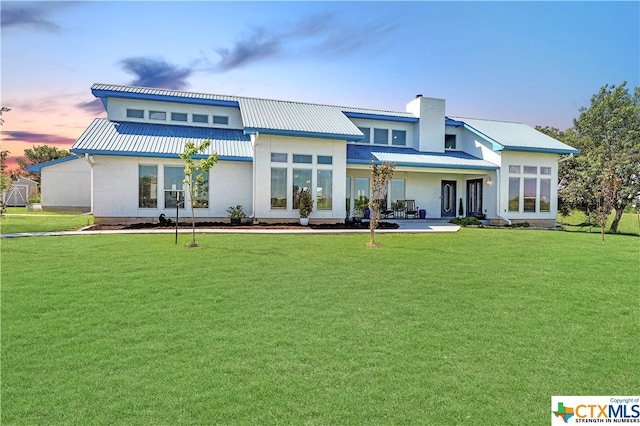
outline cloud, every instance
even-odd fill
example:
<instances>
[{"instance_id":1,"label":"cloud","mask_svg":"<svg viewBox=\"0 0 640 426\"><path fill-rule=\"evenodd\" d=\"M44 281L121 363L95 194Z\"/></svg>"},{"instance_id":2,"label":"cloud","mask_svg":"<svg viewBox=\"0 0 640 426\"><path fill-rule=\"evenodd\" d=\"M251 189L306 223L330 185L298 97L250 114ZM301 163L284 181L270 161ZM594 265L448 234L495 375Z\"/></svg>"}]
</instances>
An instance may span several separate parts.
<instances>
[{"instance_id":1,"label":"cloud","mask_svg":"<svg viewBox=\"0 0 640 426\"><path fill-rule=\"evenodd\" d=\"M100 99L95 99L91 101L81 102L74 105L78 108L93 114L100 114L105 112L104 105Z\"/></svg>"},{"instance_id":2,"label":"cloud","mask_svg":"<svg viewBox=\"0 0 640 426\"><path fill-rule=\"evenodd\" d=\"M74 144L75 139L63 136L25 131L2 131L4 141L24 142L36 144Z\"/></svg>"},{"instance_id":3,"label":"cloud","mask_svg":"<svg viewBox=\"0 0 640 426\"><path fill-rule=\"evenodd\" d=\"M220 57L219 62L211 67L213 71L224 72L243 67L259 61L283 57L298 58L302 56L321 58L323 59L346 55L378 47L383 42L386 35L395 29L396 25L388 22L361 22L356 24L340 21L334 14L322 13L304 17L291 24L271 25L268 29L264 27L254 27L248 32L239 36L231 47L214 49ZM282 30L276 30L272 28L285 28Z\"/></svg>"},{"instance_id":4,"label":"cloud","mask_svg":"<svg viewBox=\"0 0 640 426\"><path fill-rule=\"evenodd\" d=\"M13 2L9 2L2 5L0 16L0 25L3 29L14 28L27 28L51 32L61 32L61 27L48 17L52 9L51 5L43 2L36 2L28 4Z\"/></svg>"},{"instance_id":5,"label":"cloud","mask_svg":"<svg viewBox=\"0 0 640 426\"><path fill-rule=\"evenodd\" d=\"M161 58L151 57L132 57L121 60L119 63L125 71L135 75L135 79L130 84L136 86L162 88L174 90L185 90L189 85L186 79L191 76L194 71L189 67L183 68L170 63Z\"/></svg>"}]
</instances>

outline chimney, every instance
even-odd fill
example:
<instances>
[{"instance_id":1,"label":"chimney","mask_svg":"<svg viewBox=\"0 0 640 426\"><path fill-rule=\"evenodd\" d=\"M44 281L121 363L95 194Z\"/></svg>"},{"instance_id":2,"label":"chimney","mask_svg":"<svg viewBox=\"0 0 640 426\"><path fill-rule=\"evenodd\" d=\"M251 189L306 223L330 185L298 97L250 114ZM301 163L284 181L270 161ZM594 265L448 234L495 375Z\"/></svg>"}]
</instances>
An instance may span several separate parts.
<instances>
[{"instance_id":1,"label":"chimney","mask_svg":"<svg viewBox=\"0 0 640 426\"><path fill-rule=\"evenodd\" d=\"M413 146L420 151L425 152L435 152L444 153L445 121L445 99L426 98L419 94L411 101L406 106L406 111L411 113L419 118L414 135Z\"/></svg>"}]
</instances>

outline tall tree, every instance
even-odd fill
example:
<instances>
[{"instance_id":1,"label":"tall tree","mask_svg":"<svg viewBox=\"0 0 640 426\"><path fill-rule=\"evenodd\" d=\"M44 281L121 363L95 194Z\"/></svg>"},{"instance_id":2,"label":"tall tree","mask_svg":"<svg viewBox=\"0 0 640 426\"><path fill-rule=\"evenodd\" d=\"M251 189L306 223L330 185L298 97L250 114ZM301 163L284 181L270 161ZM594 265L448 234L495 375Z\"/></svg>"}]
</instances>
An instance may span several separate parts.
<instances>
[{"instance_id":1,"label":"tall tree","mask_svg":"<svg viewBox=\"0 0 640 426\"><path fill-rule=\"evenodd\" d=\"M73 155L68 151L59 149L59 148L46 145L35 146L35 144L32 149L27 148L24 151L25 158L17 158L16 160L20 168L20 174L30 178L40 183L40 175L37 173L30 172L26 170L27 167L70 156Z\"/></svg>"},{"instance_id":2,"label":"tall tree","mask_svg":"<svg viewBox=\"0 0 640 426\"><path fill-rule=\"evenodd\" d=\"M615 216L610 228L610 232L617 232L619 222L625 209L640 192L640 88L635 88L633 96L630 94L624 81L620 86L605 85L591 99L591 106L581 108L579 117L573 121L576 135L582 146L583 152L580 169L582 177L588 186L599 193L608 192L612 188L617 188L611 205L615 211ZM608 190L597 190L598 185Z\"/></svg>"},{"instance_id":3,"label":"tall tree","mask_svg":"<svg viewBox=\"0 0 640 426\"><path fill-rule=\"evenodd\" d=\"M209 171L217 162L218 158L218 154L214 152L204 158L198 160L194 157L199 156L203 157L205 152L210 148L211 140L207 139L198 144L190 141L185 143L185 148L183 152L179 154L181 159L185 161L184 173L185 177L183 182L186 184L190 196L190 200L192 220L192 242L188 247L197 247L195 236L195 208L202 207L201 203L209 203L207 198L209 181L207 176Z\"/></svg>"},{"instance_id":4,"label":"tall tree","mask_svg":"<svg viewBox=\"0 0 640 426\"><path fill-rule=\"evenodd\" d=\"M377 247L380 245L375 242L375 232L380 220L380 215L381 203L386 203L388 185L392 178L395 165L391 163L384 162L380 165L372 158L371 165L371 180L370 182L371 196L369 203L370 215L370 240L367 244L368 247Z\"/></svg>"}]
</instances>

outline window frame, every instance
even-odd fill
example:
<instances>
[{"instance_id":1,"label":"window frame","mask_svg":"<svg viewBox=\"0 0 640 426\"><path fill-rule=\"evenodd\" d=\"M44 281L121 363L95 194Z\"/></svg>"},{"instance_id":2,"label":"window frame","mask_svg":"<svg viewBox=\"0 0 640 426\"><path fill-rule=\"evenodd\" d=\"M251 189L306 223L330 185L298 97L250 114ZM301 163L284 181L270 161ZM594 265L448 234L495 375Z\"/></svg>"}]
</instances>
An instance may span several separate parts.
<instances>
[{"instance_id":1,"label":"window frame","mask_svg":"<svg viewBox=\"0 0 640 426\"><path fill-rule=\"evenodd\" d=\"M287 187L288 189L288 168L284 167L271 167L271 175L270 179L271 183L270 194L270 209L275 210L286 210L288 206ZM276 192L277 197L273 196ZM277 183L278 187L275 187ZM282 187L278 186L282 185Z\"/></svg>"},{"instance_id":2,"label":"window frame","mask_svg":"<svg viewBox=\"0 0 640 426\"><path fill-rule=\"evenodd\" d=\"M149 110L149 119L151 120L166 121L167 115L166 111Z\"/></svg>"},{"instance_id":3,"label":"window frame","mask_svg":"<svg viewBox=\"0 0 640 426\"><path fill-rule=\"evenodd\" d=\"M192 113L192 122L194 123L198 123L209 124L209 115L207 114L200 114ZM202 120L204 117L204 121ZM195 118L198 117L198 119Z\"/></svg>"},{"instance_id":4,"label":"window frame","mask_svg":"<svg viewBox=\"0 0 640 426\"><path fill-rule=\"evenodd\" d=\"M145 209L158 209L158 165L144 164L138 164L138 208ZM153 169L156 174L147 173L143 175L143 169ZM152 179L147 183L143 183L143 178L151 177L156 179ZM145 193L148 194L148 203L143 202ZM152 189L155 184L155 191Z\"/></svg>"},{"instance_id":5,"label":"window frame","mask_svg":"<svg viewBox=\"0 0 640 426\"><path fill-rule=\"evenodd\" d=\"M212 118L212 124L217 124L228 125L229 123L229 116L217 115L213 115Z\"/></svg>"},{"instance_id":6,"label":"window frame","mask_svg":"<svg viewBox=\"0 0 640 426\"><path fill-rule=\"evenodd\" d=\"M374 128L373 142L371 142L375 145L389 145L389 129L385 128ZM385 137L384 138L384 142L381 141L381 136L384 132Z\"/></svg>"},{"instance_id":7,"label":"window frame","mask_svg":"<svg viewBox=\"0 0 640 426\"><path fill-rule=\"evenodd\" d=\"M171 121L180 122L188 122L188 113L172 112L170 114L170 119ZM182 118L182 117L185 119L179 119L175 117L179 117L178 116Z\"/></svg>"},{"instance_id":8,"label":"window frame","mask_svg":"<svg viewBox=\"0 0 640 426\"><path fill-rule=\"evenodd\" d=\"M455 134L445 134L444 147L445 150L457 150L457 135ZM452 139L453 141L453 147L447 146L448 144Z\"/></svg>"},{"instance_id":9,"label":"window frame","mask_svg":"<svg viewBox=\"0 0 640 426\"><path fill-rule=\"evenodd\" d=\"M322 211L332 210L333 206L332 200L333 196L333 169L316 169L316 206L317 210ZM319 186L323 183L328 183L328 186Z\"/></svg>"}]
</instances>

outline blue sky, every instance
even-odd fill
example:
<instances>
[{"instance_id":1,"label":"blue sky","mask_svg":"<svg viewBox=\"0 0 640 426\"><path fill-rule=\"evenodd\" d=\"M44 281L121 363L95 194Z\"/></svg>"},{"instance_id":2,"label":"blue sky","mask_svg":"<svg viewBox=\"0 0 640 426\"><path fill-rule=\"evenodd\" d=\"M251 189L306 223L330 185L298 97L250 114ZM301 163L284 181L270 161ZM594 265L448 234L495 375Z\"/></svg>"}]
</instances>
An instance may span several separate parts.
<instances>
[{"instance_id":1,"label":"blue sky","mask_svg":"<svg viewBox=\"0 0 640 426\"><path fill-rule=\"evenodd\" d=\"M129 84L213 93L400 110L417 94L446 99L447 115L525 122L529 124L567 128L602 85L626 82L630 88L640 86L640 2L194 2L120 1L60 2L1 1L1 104L13 110L3 115L2 143L15 157L34 144L48 144L67 148L96 116L105 116L89 91L93 83Z\"/></svg>"}]
</instances>

